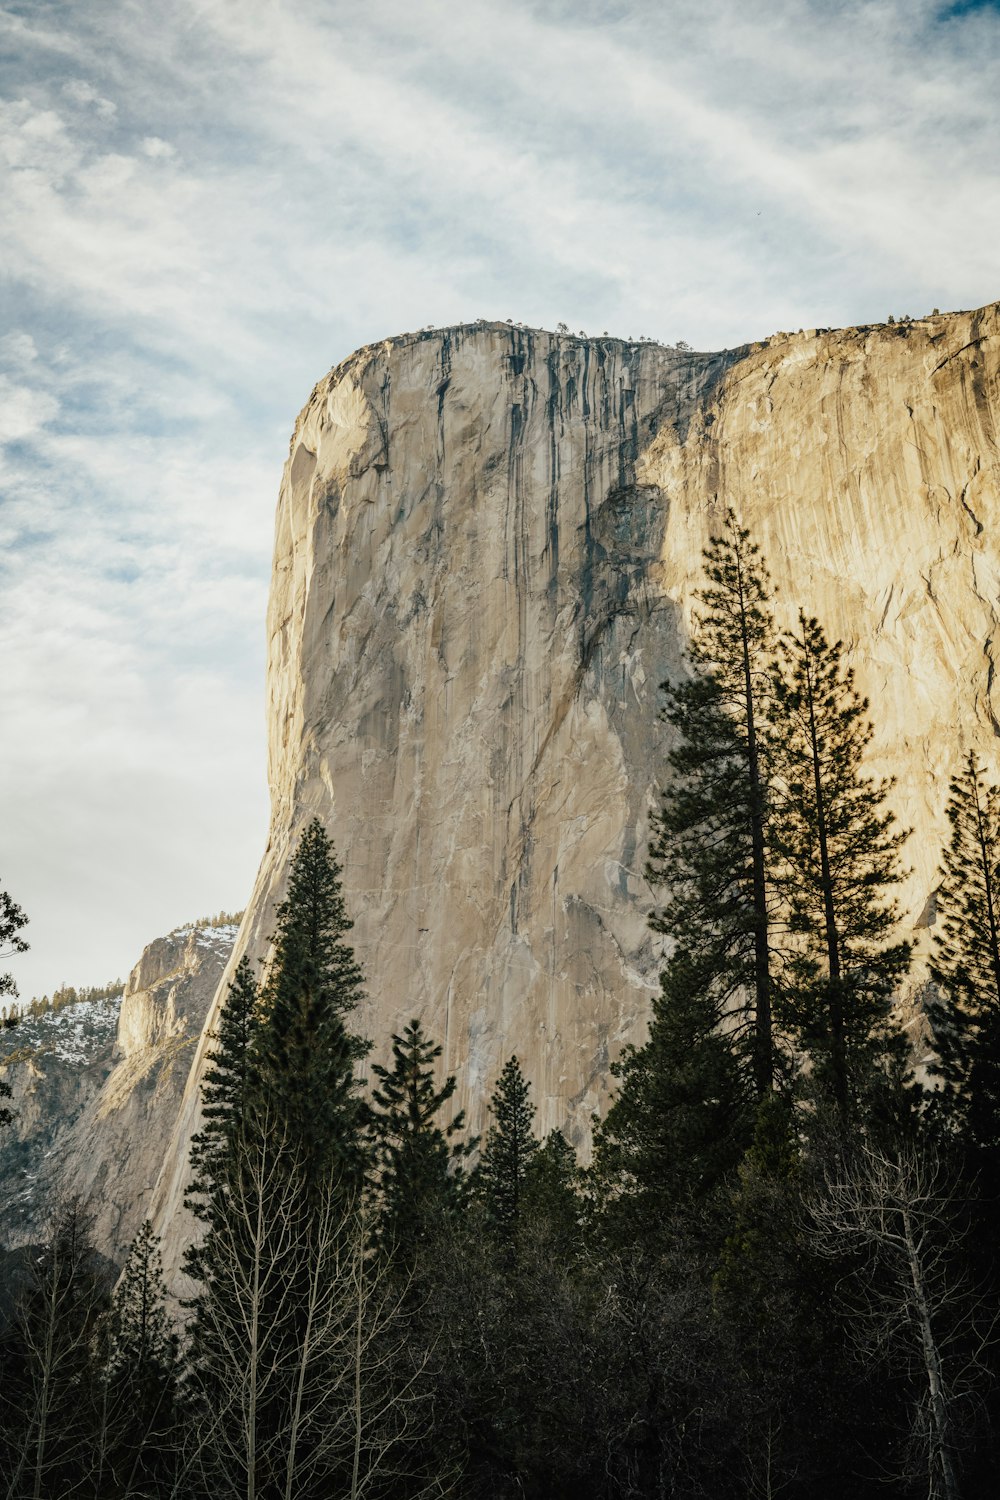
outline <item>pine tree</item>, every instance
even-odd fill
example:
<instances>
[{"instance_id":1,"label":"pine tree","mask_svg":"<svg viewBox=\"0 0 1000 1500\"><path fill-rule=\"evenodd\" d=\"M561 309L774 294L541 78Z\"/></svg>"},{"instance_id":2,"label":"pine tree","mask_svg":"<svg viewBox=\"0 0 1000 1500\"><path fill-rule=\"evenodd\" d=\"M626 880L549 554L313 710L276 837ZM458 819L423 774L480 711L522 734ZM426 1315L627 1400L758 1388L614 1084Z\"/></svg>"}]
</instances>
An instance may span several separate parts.
<instances>
[{"instance_id":1,"label":"pine tree","mask_svg":"<svg viewBox=\"0 0 1000 1500\"><path fill-rule=\"evenodd\" d=\"M969 751L960 773L952 779L947 814L952 830L942 861L942 878L938 893L931 974L951 1004L935 1006L930 1013L949 1112L974 1146L1000 1157L1000 789L989 784L974 752Z\"/></svg>"},{"instance_id":2,"label":"pine tree","mask_svg":"<svg viewBox=\"0 0 1000 1500\"><path fill-rule=\"evenodd\" d=\"M0 957L6 958L14 954L26 952L29 946L26 940L20 935L21 931L28 922L28 918L6 890L0 889ZM5 995L16 996L18 992L12 974L0 974L0 996Z\"/></svg>"},{"instance_id":3,"label":"pine tree","mask_svg":"<svg viewBox=\"0 0 1000 1500\"><path fill-rule=\"evenodd\" d=\"M754 1125L753 1084L722 1028L722 999L711 978L685 950L677 950L662 971L659 994L654 999L649 1038L641 1048L628 1048L612 1070L618 1081L610 1109L596 1131L593 1176L610 1227L617 1225L619 1237L658 1240L673 1214L710 1195L737 1166L750 1141Z\"/></svg>"},{"instance_id":4,"label":"pine tree","mask_svg":"<svg viewBox=\"0 0 1000 1500\"><path fill-rule=\"evenodd\" d=\"M329 1493L343 1480L344 1457L328 1435L345 1429L344 1351L354 1304L341 1285L357 1234L357 1211L367 1163L362 1106L355 1068L369 1046L350 1032L346 1021L361 999L362 975L343 936L350 929L332 845L318 819L304 833L290 867L287 899L279 906L272 958L255 1021L251 978L245 970L232 992L227 1045L214 1087L219 1090L201 1148L197 1184L208 1232L188 1262L198 1281L190 1354L192 1395L204 1422L202 1461L207 1484L256 1497L274 1493L302 1500Z\"/></svg>"},{"instance_id":5,"label":"pine tree","mask_svg":"<svg viewBox=\"0 0 1000 1500\"><path fill-rule=\"evenodd\" d=\"M306 1177L318 1182L332 1171L339 1177L346 1202L359 1191L364 1175L363 1123L356 1064L365 1057L371 1045L348 1030L347 1019L363 998L363 976L345 937L353 925L347 914L340 882L341 871L330 840L318 818L313 820L303 835L291 865L287 898L278 908L272 961L262 995L262 1021L255 1039L253 1063L256 1089L292 1140Z\"/></svg>"},{"instance_id":6,"label":"pine tree","mask_svg":"<svg viewBox=\"0 0 1000 1500\"><path fill-rule=\"evenodd\" d=\"M102 1489L107 1493L156 1496L168 1488L179 1445L177 1400L178 1342L167 1317L159 1242L146 1219L132 1244L111 1307L105 1382L107 1393L109 1439L104 1459L105 1477Z\"/></svg>"},{"instance_id":7,"label":"pine tree","mask_svg":"<svg viewBox=\"0 0 1000 1500\"><path fill-rule=\"evenodd\" d=\"M13 954L27 951L29 945L20 934L28 919L6 890L0 889L0 957L7 957ZM0 1078L0 1125L9 1124L14 1117L12 1112L1 1103L12 1096L11 1088L4 1078ZM4 972L0 977L0 996L17 997L18 991L13 976ZM11 1013L4 1017L4 1025L9 1026L16 1024L16 1019Z\"/></svg>"},{"instance_id":8,"label":"pine tree","mask_svg":"<svg viewBox=\"0 0 1000 1500\"><path fill-rule=\"evenodd\" d=\"M253 1085L252 1049L259 1021L259 997L249 960L245 955L239 962L221 1009L218 1030L211 1034L214 1045L208 1054L201 1085L202 1111L206 1125L192 1139L190 1161L195 1176L185 1200L198 1218L209 1219L213 1189L225 1181L225 1162L245 1132Z\"/></svg>"},{"instance_id":9,"label":"pine tree","mask_svg":"<svg viewBox=\"0 0 1000 1500\"><path fill-rule=\"evenodd\" d=\"M535 1110L529 1099L530 1091L515 1054L505 1065L491 1099L490 1108L493 1119L477 1170L477 1180L488 1223L501 1241L511 1248L515 1243L524 1211L524 1200L529 1169L539 1144L532 1132L532 1122Z\"/></svg>"},{"instance_id":10,"label":"pine tree","mask_svg":"<svg viewBox=\"0 0 1000 1500\"><path fill-rule=\"evenodd\" d=\"M780 669L775 684L780 749L781 793L771 832L790 929L800 943L791 956L780 1012L845 1118L874 1070L904 1044L890 1021L893 991L909 967L911 944L892 940L900 915L891 893L902 877L898 854L907 837L885 805L893 781L865 776L861 763L874 731L867 718L868 702L857 694L841 642L829 643L819 623L800 612L798 632L782 637Z\"/></svg>"},{"instance_id":11,"label":"pine tree","mask_svg":"<svg viewBox=\"0 0 1000 1500\"><path fill-rule=\"evenodd\" d=\"M550 1132L531 1158L526 1176L524 1199L524 1210L535 1242L546 1245L549 1252L563 1266L570 1263L580 1246L581 1201L578 1192L580 1174L574 1150L562 1132L557 1129Z\"/></svg>"},{"instance_id":12,"label":"pine tree","mask_svg":"<svg viewBox=\"0 0 1000 1500\"><path fill-rule=\"evenodd\" d=\"M412 1267L416 1250L445 1216L457 1209L461 1199L464 1162L478 1142L461 1138L465 1115L460 1110L444 1128L438 1122L440 1112L456 1091L456 1078L451 1074L439 1089L435 1082L435 1064L443 1049L424 1034L420 1020L412 1019L401 1035L393 1035L392 1068L374 1064L372 1070L380 1085L373 1090L371 1119L380 1205L379 1238L386 1250L405 1266Z\"/></svg>"},{"instance_id":13,"label":"pine tree","mask_svg":"<svg viewBox=\"0 0 1000 1500\"><path fill-rule=\"evenodd\" d=\"M655 819L649 862L649 877L666 888L666 900L651 920L653 929L669 936L689 957L688 975L697 972L712 992L712 1007L727 1018L731 1036L742 1045L758 1097L772 1088L776 1068L772 1021L771 898L767 855L770 814L770 751L767 729L773 691L773 630L767 573L757 547L729 509L723 534L712 538L705 552L706 587L698 594L701 605L689 654L694 676L680 685L663 684L667 702L662 715L680 736L667 758L674 774Z\"/></svg>"}]
</instances>

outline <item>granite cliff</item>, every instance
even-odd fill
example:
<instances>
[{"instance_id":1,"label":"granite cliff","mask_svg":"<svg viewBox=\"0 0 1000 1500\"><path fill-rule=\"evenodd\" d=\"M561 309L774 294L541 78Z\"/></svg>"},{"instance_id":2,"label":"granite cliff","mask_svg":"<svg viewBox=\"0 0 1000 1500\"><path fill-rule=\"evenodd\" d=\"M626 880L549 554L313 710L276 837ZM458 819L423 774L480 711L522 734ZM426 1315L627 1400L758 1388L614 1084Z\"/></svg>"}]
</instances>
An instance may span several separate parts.
<instances>
[{"instance_id":1,"label":"granite cliff","mask_svg":"<svg viewBox=\"0 0 1000 1500\"><path fill-rule=\"evenodd\" d=\"M658 683L681 672L703 546L730 504L761 543L777 588L779 624L790 625L801 604L845 640L877 726L871 767L897 775L896 810L913 831L904 906L913 929L930 921L948 776L969 744L996 764L998 585L1000 570L1000 311L996 306L894 325L797 333L717 355L484 324L406 335L358 351L318 384L296 423L279 498L269 628L268 711L273 824L235 953L265 954L291 851L306 822L318 813L337 842L370 999L360 1025L381 1044L416 1012L442 1044L475 1128L501 1063L516 1050L533 1084L540 1129L564 1126L579 1145L608 1090L610 1060L643 1030L659 956L645 924L652 897L643 875L650 800L663 775L665 729L657 722ZM154 1201L173 1269L186 1233L181 1205L187 1144L197 1121L201 1042Z\"/></svg>"},{"instance_id":2,"label":"granite cliff","mask_svg":"<svg viewBox=\"0 0 1000 1500\"><path fill-rule=\"evenodd\" d=\"M149 1207L150 1194L167 1152L190 1069L191 1058L236 935L236 926L200 924L181 928L147 945L120 995L70 1005L24 1021L3 1039L9 1060L0 1059L0 1067L11 1086L16 1117L0 1138L0 1221L7 1246L29 1243L42 1237L52 1207L78 1195L94 1217L94 1239L101 1251L120 1265Z\"/></svg>"}]
</instances>

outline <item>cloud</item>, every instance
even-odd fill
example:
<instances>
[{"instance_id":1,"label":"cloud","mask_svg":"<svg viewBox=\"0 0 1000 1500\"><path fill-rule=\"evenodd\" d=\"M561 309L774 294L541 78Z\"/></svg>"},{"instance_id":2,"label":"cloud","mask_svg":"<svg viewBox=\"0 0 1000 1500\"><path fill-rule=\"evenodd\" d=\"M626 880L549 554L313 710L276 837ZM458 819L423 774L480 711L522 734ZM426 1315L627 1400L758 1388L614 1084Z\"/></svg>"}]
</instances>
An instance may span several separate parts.
<instances>
[{"instance_id":1,"label":"cloud","mask_svg":"<svg viewBox=\"0 0 1000 1500\"><path fill-rule=\"evenodd\" d=\"M322 371L359 344L409 328L493 316L724 346L786 328L977 304L995 297L1000 198L994 167L1000 23L995 6L944 6L928 0L572 0L371 1L182 0L157 8L132 0L49 1L45 6L0 6L9 64L0 70L0 243L6 335L0 339L1 651L10 671L3 759L4 879L33 916L27 989L106 978L166 924L244 899L263 840L263 623L274 499L293 417Z\"/></svg>"},{"instance_id":2,"label":"cloud","mask_svg":"<svg viewBox=\"0 0 1000 1500\"><path fill-rule=\"evenodd\" d=\"M59 403L47 393L13 383L7 376L0 375L0 446L8 443L22 441L35 435L57 415Z\"/></svg>"},{"instance_id":3,"label":"cloud","mask_svg":"<svg viewBox=\"0 0 1000 1500\"><path fill-rule=\"evenodd\" d=\"M112 119L117 111L116 105L111 101L101 96L93 86L84 80L74 79L63 84L61 93L75 104L93 106L96 114L103 119Z\"/></svg>"},{"instance_id":4,"label":"cloud","mask_svg":"<svg viewBox=\"0 0 1000 1500\"><path fill-rule=\"evenodd\" d=\"M157 136L148 136L141 139L140 148L145 156L154 159L169 159L176 154L173 145Z\"/></svg>"}]
</instances>

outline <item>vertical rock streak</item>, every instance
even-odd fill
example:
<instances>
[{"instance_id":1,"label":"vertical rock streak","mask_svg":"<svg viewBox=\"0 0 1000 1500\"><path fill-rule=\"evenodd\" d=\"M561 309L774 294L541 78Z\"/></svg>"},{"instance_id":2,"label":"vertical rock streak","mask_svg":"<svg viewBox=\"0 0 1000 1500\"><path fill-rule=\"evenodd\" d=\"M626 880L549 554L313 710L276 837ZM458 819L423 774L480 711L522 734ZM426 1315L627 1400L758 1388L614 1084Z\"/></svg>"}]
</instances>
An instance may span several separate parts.
<instances>
[{"instance_id":1,"label":"vertical rock streak","mask_svg":"<svg viewBox=\"0 0 1000 1500\"><path fill-rule=\"evenodd\" d=\"M608 1087L608 1064L626 1040L641 1035L659 960L645 925L652 897L643 876L651 791L664 775L665 729L657 722L658 683L683 671L683 649L704 546L729 503L761 544L776 584L778 626L791 627L800 604L845 641L877 727L872 769L896 774L898 814L914 829L909 909L919 913L934 883L949 775L962 748L975 745L996 764L992 677L1000 560L997 307L910 324L776 337L761 345L709 355L483 324L403 337L358 351L318 385L296 424L278 506L269 631L268 714L273 817L270 839L238 946L262 955L294 840L313 814L321 814L341 851L358 952L369 978L368 1030L381 1046L415 1013L440 1040L474 1127L500 1064L516 1050L534 1087L542 1130L559 1124L581 1143ZM197 1063L158 1193L161 1218L178 1220L185 1144L197 1122Z\"/></svg>"}]
</instances>

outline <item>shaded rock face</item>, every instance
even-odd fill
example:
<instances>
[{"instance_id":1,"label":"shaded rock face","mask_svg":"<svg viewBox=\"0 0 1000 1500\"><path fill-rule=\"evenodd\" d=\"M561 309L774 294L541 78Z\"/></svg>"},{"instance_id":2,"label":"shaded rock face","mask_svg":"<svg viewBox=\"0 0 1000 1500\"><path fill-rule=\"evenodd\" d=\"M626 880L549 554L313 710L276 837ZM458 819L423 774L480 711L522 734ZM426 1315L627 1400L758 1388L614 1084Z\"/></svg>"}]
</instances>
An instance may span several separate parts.
<instances>
[{"instance_id":1,"label":"shaded rock face","mask_svg":"<svg viewBox=\"0 0 1000 1500\"><path fill-rule=\"evenodd\" d=\"M871 768L897 775L896 810L912 829L907 921L918 924L934 885L949 775L970 743L995 762L994 648L1000 566L999 316L995 307L894 326L775 337L763 344L711 355L485 325L407 336L359 351L318 385L296 424L279 500L269 615L268 723L273 815L270 839L237 949L264 955L295 841L315 814L335 837L370 997L361 1025L380 1047L415 1013L440 1041L475 1129L501 1064L516 1051L533 1085L540 1129L562 1126L579 1146L608 1091L610 1061L644 1029L660 956L645 923L654 896L643 877L651 798L664 777L665 729L657 720L659 682L681 674L704 546L731 504L760 543L776 583L778 624L790 628L801 605L845 641L877 726ZM185 1146L197 1122L198 1058L156 1198L161 1220L178 1244Z\"/></svg>"},{"instance_id":2,"label":"shaded rock face","mask_svg":"<svg viewBox=\"0 0 1000 1500\"><path fill-rule=\"evenodd\" d=\"M150 1195L168 1147L191 1066L191 1057L237 933L234 927L183 928L148 945L130 976L120 1000L70 1006L37 1022L41 1044L30 1057L6 1069L18 1118L0 1137L0 1225L7 1244L22 1244L38 1239L55 1204L79 1196L94 1216L94 1244L120 1264L150 1205Z\"/></svg>"}]
</instances>

